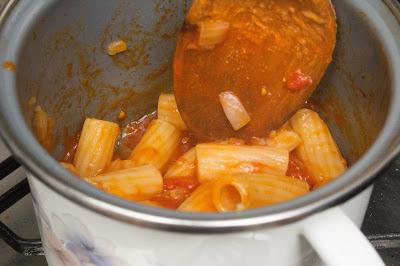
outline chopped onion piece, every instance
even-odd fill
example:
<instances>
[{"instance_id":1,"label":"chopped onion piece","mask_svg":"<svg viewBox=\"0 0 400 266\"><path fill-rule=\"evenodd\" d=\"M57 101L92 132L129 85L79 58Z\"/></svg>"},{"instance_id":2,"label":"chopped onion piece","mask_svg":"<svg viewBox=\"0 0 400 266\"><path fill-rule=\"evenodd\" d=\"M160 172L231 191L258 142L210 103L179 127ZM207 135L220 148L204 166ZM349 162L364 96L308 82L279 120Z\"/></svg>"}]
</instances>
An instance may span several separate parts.
<instances>
[{"instance_id":1,"label":"chopped onion piece","mask_svg":"<svg viewBox=\"0 0 400 266\"><path fill-rule=\"evenodd\" d=\"M200 23L199 24L200 30L199 41L199 45L203 47L214 47L215 45L223 42L225 38L226 34L229 29L230 25L230 23L222 21L205 21Z\"/></svg>"},{"instance_id":2,"label":"chopped onion piece","mask_svg":"<svg viewBox=\"0 0 400 266\"><path fill-rule=\"evenodd\" d=\"M108 47L107 50L108 55L112 56L117 54L120 53L127 51L127 45L125 41L121 40L116 40L118 41L111 42Z\"/></svg>"},{"instance_id":3,"label":"chopped onion piece","mask_svg":"<svg viewBox=\"0 0 400 266\"><path fill-rule=\"evenodd\" d=\"M251 119L249 115L245 109L239 98L232 93L234 92L225 91L227 92L222 92L219 96L220 102L223 108L225 114L227 118L231 124L234 130L236 130L236 131L240 129L246 125L251 121Z\"/></svg>"}]
</instances>

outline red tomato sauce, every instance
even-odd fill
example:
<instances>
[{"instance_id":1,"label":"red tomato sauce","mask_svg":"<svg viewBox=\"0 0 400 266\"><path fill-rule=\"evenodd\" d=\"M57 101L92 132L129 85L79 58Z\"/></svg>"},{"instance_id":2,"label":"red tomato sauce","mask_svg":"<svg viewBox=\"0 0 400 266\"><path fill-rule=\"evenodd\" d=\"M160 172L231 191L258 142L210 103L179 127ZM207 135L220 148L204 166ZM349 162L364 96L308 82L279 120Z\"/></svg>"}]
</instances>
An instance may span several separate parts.
<instances>
[{"instance_id":1,"label":"red tomato sauce","mask_svg":"<svg viewBox=\"0 0 400 266\"><path fill-rule=\"evenodd\" d=\"M312 187L313 187L314 183L311 175L306 168L306 167L303 161L297 156L292 152L290 154L289 161L289 165L287 173L287 176L291 176L298 179L305 181Z\"/></svg>"},{"instance_id":2,"label":"red tomato sauce","mask_svg":"<svg viewBox=\"0 0 400 266\"><path fill-rule=\"evenodd\" d=\"M198 186L199 184L195 177L183 177L181 178L175 178L177 179L172 178L164 179L163 188L163 192L150 199L163 207L171 209L177 209L191 194Z\"/></svg>"}]
</instances>

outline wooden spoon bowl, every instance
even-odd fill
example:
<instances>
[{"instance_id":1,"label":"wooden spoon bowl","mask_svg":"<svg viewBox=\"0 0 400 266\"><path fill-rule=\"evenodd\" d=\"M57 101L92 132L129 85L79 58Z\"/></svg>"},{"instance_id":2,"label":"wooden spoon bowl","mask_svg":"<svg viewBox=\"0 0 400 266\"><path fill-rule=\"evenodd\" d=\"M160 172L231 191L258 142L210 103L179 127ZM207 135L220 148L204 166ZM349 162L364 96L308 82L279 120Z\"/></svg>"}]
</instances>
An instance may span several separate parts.
<instances>
[{"instance_id":1,"label":"wooden spoon bowl","mask_svg":"<svg viewBox=\"0 0 400 266\"><path fill-rule=\"evenodd\" d=\"M253 137L265 137L269 131L279 127L297 110L302 107L318 85L331 61L336 41L336 19L334 10L330 0L196 0L188 14L179 39L174 60L174 87L178 108L189 129L201 140L215 140L236 137L246 139ZM252 120L240 130L234 130L226 117L219 100L219 95L228 90L238 97Z\"/></svg>"}]
</instances>

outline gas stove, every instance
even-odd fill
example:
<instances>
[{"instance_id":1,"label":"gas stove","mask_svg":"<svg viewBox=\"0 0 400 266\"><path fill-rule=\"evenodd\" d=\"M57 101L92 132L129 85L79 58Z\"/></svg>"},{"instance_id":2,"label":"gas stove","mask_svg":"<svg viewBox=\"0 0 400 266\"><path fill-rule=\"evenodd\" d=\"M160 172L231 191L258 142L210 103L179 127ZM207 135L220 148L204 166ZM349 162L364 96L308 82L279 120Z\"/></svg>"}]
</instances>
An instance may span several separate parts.
<instances>
[{"instance_id":1,"label":"gas stove","mask_svg":"<svg viewBox=\"0 0 400 266\"><path fill-rule=\"evenodd\" d=\"M24 170L12 156L3 143L0 142L0 228L0 237L5 241L0 241L0 265L5 265L12 266L16 265L21 266L27 265L32 266L47 265L41 246L38 229L36 222L28 184L26 178ZM362 230L368 237L380 254L388 266L400 265L400 156L394 160L386 172L376 181L373 193L363 225Z\"/></svg>"},{"instance_id":2,"label":"gas stove","mask_svg":"<svg viewBox=\"0 0 400 266\"><path fill-rule=\"evenodd\" d=\"M37 256L30 254L21 249L21 253L14 250L11 246L20 240L9 231L10 230L22 238L27 239L37 239L34 241L28 241L25 243L21 240L21 248L27 248L34 247L38 248L40 253L39 233L34 213L31 197L29 193L29 187L27 183L25 173L18 163L11 157L11 153L6 148L2 142L0 142L0 212L0 239L16 242L7 244L6 241L0 241L0 265L19 266L30 265L32 266L47 265L44 256Z\"/></svg>"}]
</instances>

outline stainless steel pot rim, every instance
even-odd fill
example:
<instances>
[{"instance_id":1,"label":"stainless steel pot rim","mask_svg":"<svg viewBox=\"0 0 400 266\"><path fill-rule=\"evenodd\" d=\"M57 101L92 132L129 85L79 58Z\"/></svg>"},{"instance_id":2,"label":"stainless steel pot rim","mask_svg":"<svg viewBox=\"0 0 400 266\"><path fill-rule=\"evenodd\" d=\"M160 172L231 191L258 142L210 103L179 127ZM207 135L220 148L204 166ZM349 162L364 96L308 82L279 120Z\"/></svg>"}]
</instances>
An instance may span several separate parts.
<instances>
[{"instance_id":1,"label":"stainless steel pot rim","mask_svg":"<svg viewBox=\"0 0 400 266\"><path fill-rule=\"evenodd\" d=\"M138 225L165 230L186 232L209 233L229 232L243 230L250 227L269 226L275 226L292 222L316 212L339 203L358 193L372 182L374 177L400 150L399 140L395 138L399 135L397 124L400 116L400 77L394 74L400 71L400 57L398 44L390 30L382 19L368 3L356 0L357 3L375 24L378 34L384 41L383 45L389 56L390 73L393 80L392 87L393 93L388 115L384 128L375 143L365 155L341 177L330 184L305 196L289 202L273 206L236 213L210 214L183 213L144 206L123 200L100 191L81 180L72 176L66 171L49 155L37 143L27 127L20 111L15 89L16 83L15 74L5 71L0 71L0 81L2 85L3 94L0 98L0 134L15 155L28 170L39 180L58 193L81 206L95 211L107 217ZM4 47L0 57L1 61L18 59L18 42ZM20 0L9 0L0 14L1 32L7 23L7 18ZM396 1L387 0L383 1L390 6L396 19L400 21L399 13L400 7ZM5 34L0 34L0 41L5 39Z\"/></svg>"}]
</instances>

